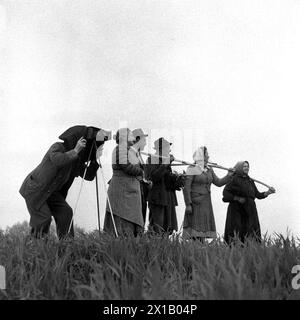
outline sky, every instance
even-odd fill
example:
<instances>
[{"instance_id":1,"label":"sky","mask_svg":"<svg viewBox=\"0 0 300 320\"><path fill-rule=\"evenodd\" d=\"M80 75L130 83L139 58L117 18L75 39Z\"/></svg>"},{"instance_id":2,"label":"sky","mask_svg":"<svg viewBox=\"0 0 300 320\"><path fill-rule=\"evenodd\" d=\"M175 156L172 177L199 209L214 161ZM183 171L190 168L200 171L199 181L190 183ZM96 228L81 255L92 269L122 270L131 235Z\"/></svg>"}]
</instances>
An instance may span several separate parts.
<instances>
[{"instance_id":1,"label":"sky","mask_svg":"<svg viewBox=\"0 0 300 320\"><path fill-rule=\"evenodd\" d=\"M296 236L300 235L299 160L299 118L298 111L300 99L299 81L300 67L300 0L239 0L151 1L147 0L107 1L22 0L18 1L0 1L0 147L0 229L30 219L25 203L18 191L26 175L37 166L52 143L58 141L58 136L70 126L81 124L116 131L119 127L140 128L150 134L146 151L153 152L153 141L162 135L173 142L172 152L176 158L192 161L193 151L201 145L207 146L211 161L229 167L242 159L250 162L250 176L273 186L277 193L263 200L256 200L262 232L270 234L290 232ZM94 182L84 182L75 214L75 224L89 231L97 228L96 191ZM110 159L115 142L106 143L102 160L104 170L99 172L101 226L103 226L105 206L105 187L112 174ZM212 187L212 199L218 234L224 234L227 205L222 202L222 188ZM74 209L82 180L77 179L69 192L67 200ZM177 218L181 227L184 211L182 193L178 192ZM215 169L217 176L222 177L226 172ZM265 186L257 185L260 191L266 191Z\"/></svg>"}]
</instances>

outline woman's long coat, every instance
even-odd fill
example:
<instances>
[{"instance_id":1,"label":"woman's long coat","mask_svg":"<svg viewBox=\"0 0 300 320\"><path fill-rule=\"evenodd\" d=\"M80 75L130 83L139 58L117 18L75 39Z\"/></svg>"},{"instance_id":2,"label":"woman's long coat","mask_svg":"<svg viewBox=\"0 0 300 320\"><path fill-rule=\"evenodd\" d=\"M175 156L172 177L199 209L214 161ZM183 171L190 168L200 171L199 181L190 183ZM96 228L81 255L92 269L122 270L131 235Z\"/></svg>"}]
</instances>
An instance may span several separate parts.
<instances>
[{"instance_id":1,"label":"woman's long coat","mask_svg":"<svg viewBox=\"0 0 300 320\"><path fill-rule=\"evenodd\" d=\"M140 162L136 153L133 149L129 148L125 145L118 145L113 151L112 160L113 176L109 183L108 194L113 214L132 223L142 227L144 226L144 222L142 214L142 207L141 196L140 181L143 175L143 171L141 167ZM106 211L110 213L110 207L107 202Z\"/></svg>"},{"instance_id":2,"label":"woman's long coat","mask_svg":"<svg viewBox=\"0 0 300 320\"><path fill-rule=\"evenodd\" d=\"M267 196L258 190L253 180L247 175L243 175L235 174L231 182L224 187L223 194L223 201L229 203L226 221L224 239L229 244L236 233L243 242L246 236L252 236L259 240L260 240L261 236L260 226L258 216L255 199L263 199ZM246 202L242 204L234 200L235 196L246 198Z\"/></svg>"}]
</instances>

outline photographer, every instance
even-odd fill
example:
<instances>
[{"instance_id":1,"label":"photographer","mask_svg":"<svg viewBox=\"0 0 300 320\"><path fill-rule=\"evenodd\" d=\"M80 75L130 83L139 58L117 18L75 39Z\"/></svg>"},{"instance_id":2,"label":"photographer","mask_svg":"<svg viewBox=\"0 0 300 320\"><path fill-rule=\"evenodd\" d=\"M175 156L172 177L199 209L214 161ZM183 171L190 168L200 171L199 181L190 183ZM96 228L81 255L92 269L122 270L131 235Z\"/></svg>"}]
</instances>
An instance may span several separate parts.
<instances>
[{"instance_id":1,"label":"photographer","mask_svg":"<svg viewBox=\"0 0 300 320\"><path fill-rule=\"evenodd\" d=\"M35 237L41 237L48 234L51 222L51 217L53 216L56 224L58 236L60 239L68 235L69 226L72 220L73 213L72 209L66 201L68 191L74 181L75 177L80 176L89 181L93 180L99 167L96 158L96 153L101 154L104 142L110 139L110 132L97 128L77 125L68 129L59 137L63 142L55 142L46 153L41 162L25 179L19 191L25 199L30 216L31 234ZM73 223L70 230L70 235L74 237Z\"/></svg>"}]
</instances>

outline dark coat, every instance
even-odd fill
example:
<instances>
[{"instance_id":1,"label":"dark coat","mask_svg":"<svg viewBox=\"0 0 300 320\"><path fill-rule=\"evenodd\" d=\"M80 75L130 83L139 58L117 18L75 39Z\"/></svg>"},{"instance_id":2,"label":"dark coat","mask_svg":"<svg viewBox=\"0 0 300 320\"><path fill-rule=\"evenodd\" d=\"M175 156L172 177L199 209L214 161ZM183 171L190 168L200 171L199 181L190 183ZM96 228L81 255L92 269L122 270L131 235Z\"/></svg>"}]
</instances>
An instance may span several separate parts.
<instances>
[{"instance_id":1,"label":"dark coat","mask_svg":"<svg viewBox=\"0 0 300 320\"><path fill-rule=\"evenodd\" d=\"M146 179L151 180L153 184L148 193L149 211L149 230L152 230L157 233L166 232L170 234L178 228L176 213L175 207L178 205L175 190L180 190L183 186L183 182L177 175L172 173L170 164L157 163L157 158L148 157L145 168L146 174Z\"/></svg>"},{"instance_id":2,"label":"dark coat","mask_svg":"<svg viewBox=\"0 0 300 320\"><path fill-rule=\"evenodd\" d=\"M28 204L38 210L47 200L51 194L58 190L66 199L68 190L72 184L75 177L79 176L83 177L86 165L85 166L85 161L87 161L90 151L91 141L88 141L85 150L77 154L74 148L80 137L85 136L88 127L82 126L76 126L69 129L59 137L65 142L60 142L54 143L46 153L41 162L25 179L19 191L21 195L25 198ZM95 157L90 158L91 162L86 172L85 179L90 181L94 179L96 172L99 167Z\"/></svg>"},{"instance_id":3,"label":"dark coat","mask_svg":"<svg viewBox=\"0 0 300 320\"><path fill-rule=\"evenodd\" d=\"M259 192L253 180L248 175L244 175L235 174L232 179L231 182L226 185L223 191L223 201L229 203L226 221L224 238L227 243L230 243L236 232L243 242L246 236L253 236L260 240L261 234L255 199L263 199L266 197L264 193ZM246 203L242 204L234 200L234 196L242 197L246 199Z\"/></svg>"},{"instance_id":4,"label":"dark coat","mask_svg":"<svg viewBox=\"0 0 300 320\"><path fill-rule=\"evenodd\" d=\"M149 157L146 164L145 169L146 179L151 180L153 184L151 188L148 193L148 200L149 204L168 206L169 205L173 206L177 206L178 204L176 195L175 190L180 190L180 187L176 185L176 180L177 176L172 173L171 166L168 164L156 164L155 161L157 160Z\"/></svg>"}]
</instances>

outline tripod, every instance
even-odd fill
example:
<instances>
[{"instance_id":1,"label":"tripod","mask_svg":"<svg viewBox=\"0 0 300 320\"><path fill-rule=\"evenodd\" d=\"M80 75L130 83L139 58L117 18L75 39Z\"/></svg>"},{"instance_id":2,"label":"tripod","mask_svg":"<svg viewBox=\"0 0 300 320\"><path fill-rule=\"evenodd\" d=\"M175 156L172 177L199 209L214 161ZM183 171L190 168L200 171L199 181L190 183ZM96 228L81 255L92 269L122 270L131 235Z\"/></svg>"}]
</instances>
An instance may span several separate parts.
<instances>
[{"instance_id":1,"label":"tripod","mask_svg":"<svg viewBox=\"0 0 300 320\"><path fill-rule=\"evenodd\" d=\"M85 168L84 173L82 177L81 183L78 195L76 200L72 218L70 222L68 230L68 234L69 234L73 223L77 208L79 200L83 186L84 181L87 171L88 168L90 164L90 159L93 148L97 149L96 141L94 141L90 151L86 167ZM99 158L99 162L96 160L98 164L101 171L102 175L103 182L106 195L110 211L111 217L113 224L116 237L118 237L118 233L116 227L110 200L105 182L105 179L102 167L102 165ZM95 181L96 185L96 196L97 210L98 226L99 236L101 235L100 226L100 215L99 196L98 175L96 171Z\"/></svg>"}]
</instances>

